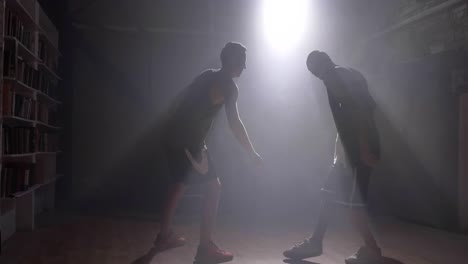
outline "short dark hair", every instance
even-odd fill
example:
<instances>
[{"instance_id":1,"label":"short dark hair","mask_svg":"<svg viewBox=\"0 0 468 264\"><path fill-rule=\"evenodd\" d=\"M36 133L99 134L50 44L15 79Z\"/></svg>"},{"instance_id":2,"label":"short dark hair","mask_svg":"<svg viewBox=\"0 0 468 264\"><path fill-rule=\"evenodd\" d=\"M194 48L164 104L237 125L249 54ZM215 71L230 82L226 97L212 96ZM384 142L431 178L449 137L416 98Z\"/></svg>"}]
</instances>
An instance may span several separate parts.
<instances>
[{"instance_id":1,"label":"short dark hair","mask_svg":"<svg viewBox=\"0 0 468 264\"><path fill-rule=\"evenodd\" d=\"M246 47L239 43L235 42L229 42L227 43L226 43L221 52L220 57L222 65L224 66L229 64L236 60L236 59L247 51Z\"/></svg>"},{"instance_id":2,"label":"short dark hair","mask_svg":"<svg viewBox=\"0 0 468 264\"><path fill-rule=\"evenodd\" d=\"M322 51L314 50L308 56L306 63L309 70L318 64L327 63L329 63L334 64L328 54Z\"/></svg>"}]
</instances>

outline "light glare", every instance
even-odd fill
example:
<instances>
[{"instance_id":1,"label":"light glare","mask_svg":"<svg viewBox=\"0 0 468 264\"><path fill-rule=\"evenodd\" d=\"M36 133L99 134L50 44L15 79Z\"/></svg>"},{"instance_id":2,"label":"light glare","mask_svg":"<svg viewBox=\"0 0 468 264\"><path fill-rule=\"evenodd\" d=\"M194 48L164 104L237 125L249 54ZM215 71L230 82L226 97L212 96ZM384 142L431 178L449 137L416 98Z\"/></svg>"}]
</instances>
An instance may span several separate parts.
<instances>
[{"instance_id":1,"label":"light glare","mask_svg":"<svg viewBox=\"0 0 468 264\"><path fill-rule=\"evenodd\" d=\"M300 41L304 34L308 19L308 0L264 0L263 11L263 26L266 37L273 47L283 49L281 50L290 49Z\"/></svg>"}]
</instances>

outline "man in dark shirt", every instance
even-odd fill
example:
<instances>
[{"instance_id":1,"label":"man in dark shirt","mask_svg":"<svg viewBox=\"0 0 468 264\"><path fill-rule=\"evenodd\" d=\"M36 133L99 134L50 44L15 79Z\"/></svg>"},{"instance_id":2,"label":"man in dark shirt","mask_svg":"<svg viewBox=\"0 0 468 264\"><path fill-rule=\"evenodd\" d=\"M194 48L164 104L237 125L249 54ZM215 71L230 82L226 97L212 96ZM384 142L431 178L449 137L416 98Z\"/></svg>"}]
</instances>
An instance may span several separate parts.
<instances>
[{"instance_id":1,"label":"man in dark shirt","mask_svg":"<svg viewBox=\"0 0 468 264\"><path fill-rule=\"evenodd\" d=\"M284 252L284 256L293 259L302 259L322 255L322 243L326 230L331 219L334 205L339 204L349 208L354 224L366 244L354 255L346 259L347 264L379 263L381 259L381 251L370 229L366 210L368 186L372 169L376 164L380 156L378 132L373 117L375 102L369 93L366 80L361 73L353 69L340 67L334 64L326 52L314 51L308 55L307 64L309 71L324 82L327 92L330 106L338 133L335 148L335 154L333 165L324 187L322 188L323 200L317 225L311 237L307 239L302 243Z\"/></svg>"},{"instance_id":2,"label":"man in dark shirt","mask_svg":"<svg viewBox=\"0 0 468 264\"><path fill-rule=\"evenodd\" d=\"M221 263L233 260L233 255L218 248L212 240L212 235L215 224L221 185L212 165L205 143L205 138L212 124L213 120L222 106L224 106L230 128L240 143L246 150L255 162L261 163L261 159L253 147L238 113L237 105L238 89L233 79L241 75L246 66L246 48L238 43L228 42L221 52L222 69L216 70L207 70L200 74L182 93L179 99L172 108L173 110L166 124L164 136L164 143L170 171L173 183L169 190L162 216L160 232L155 242L156 249L164 250L185 245L185 238L177 235L172 231L170 226L176 207L188 184L203 184L204 190L203 208L200 232L200 242L195 259L195 263Z\"/></svg>"}]
</instances>

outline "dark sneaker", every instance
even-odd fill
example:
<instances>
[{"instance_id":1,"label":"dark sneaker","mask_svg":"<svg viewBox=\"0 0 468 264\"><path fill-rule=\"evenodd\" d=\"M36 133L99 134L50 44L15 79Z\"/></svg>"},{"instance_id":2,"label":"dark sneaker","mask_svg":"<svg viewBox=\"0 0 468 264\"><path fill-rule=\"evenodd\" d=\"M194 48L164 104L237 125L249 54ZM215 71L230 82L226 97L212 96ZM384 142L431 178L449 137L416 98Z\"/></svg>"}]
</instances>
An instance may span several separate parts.
<instances>
[{"instance_id":1,"label":"dark sneaker","mask_svg":"<svg viewBox=\"0 0 468 264\"><path fill-rule=\"evenodd\" d=\"M184 246L186 242L186 240L184 237L176 235L174 232L170 231L168 234L164 235L159 234L157 238L154 243L154 246L157 251L163 251L179 247Z\"/></svg>"},{"instance_id":2,"label":"dark sneaker","mask_svg":"<svg viewBox=\"0 0 468 264\"><path fill-rule=\"evenodd\" d=\"M367 247L361 247L358 251L358 252L351 256L346 259L345 262L347 264L378 264L382 262L383 258L382 259L381 249L379 248L374 249Z\"/></svg>"},{"instance_id":3,"label":"dark sneaker","mask_svg":"<svg viewBox=\"0 0 468 264\"><path fill-rule=\"evenodd\" d=\"M221 263L228 262L233 260L233 254L229 252L220 249L212 242L211 242L206 246L199 246L197 252L194 262L194 264L216 264Z\"/></svg>"},{"instance_id":4,"label":"dark sneaker","mask_svg":"<svg viewBox=\"0 0 468 264\"><path fill-rule=\"evenodd\" d=\"M320 256L323 252L322 245L321 241L315 241L307 239L301 243L297 245L295 245L290 249L283 252L283 255L287 258L297 260L314 257Z\"/></svg>"}]
</instances>

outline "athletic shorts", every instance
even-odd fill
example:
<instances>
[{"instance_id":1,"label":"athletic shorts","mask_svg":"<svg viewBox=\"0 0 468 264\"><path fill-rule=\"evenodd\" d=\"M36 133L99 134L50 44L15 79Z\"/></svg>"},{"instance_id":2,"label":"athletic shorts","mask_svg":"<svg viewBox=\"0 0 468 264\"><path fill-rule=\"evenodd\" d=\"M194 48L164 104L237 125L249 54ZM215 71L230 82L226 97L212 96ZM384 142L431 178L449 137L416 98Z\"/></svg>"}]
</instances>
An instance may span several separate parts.
<instances>
[{"instance_id":1,"label":"athletic shorts","mask_svg":"<svg viewBox=\"0 0 468 264\"><path fill-rule=\"evenodd\" d=\"M372 169L368 166L361 164L351 167L346 167L340 163L339 163L332 166L324 186L321 190L324 196L340 205L343 205L349 207L366 207L368 199L368 187Z\"/></svg>"},{"instance_id":2,"label":"athletic shorts","mask_svg":"<svg viewBox=\"0 0 468 264\"><path fill-rule=\"evenodd\" d=\"M197 171L192 164L185 151L186 148L191 154L193 158L197 161L201 161L201 153L204 148L205 144L199 144L194 147L189 147L185 148L179 147L175 148L175 147L166 146L165 149L171 179L175 182L179 183L190 184L200 184L208 182L217 178L209 152L206 150L208 161L208 171L206 174L202 174Z\"/></svg>"}]
</instances>

